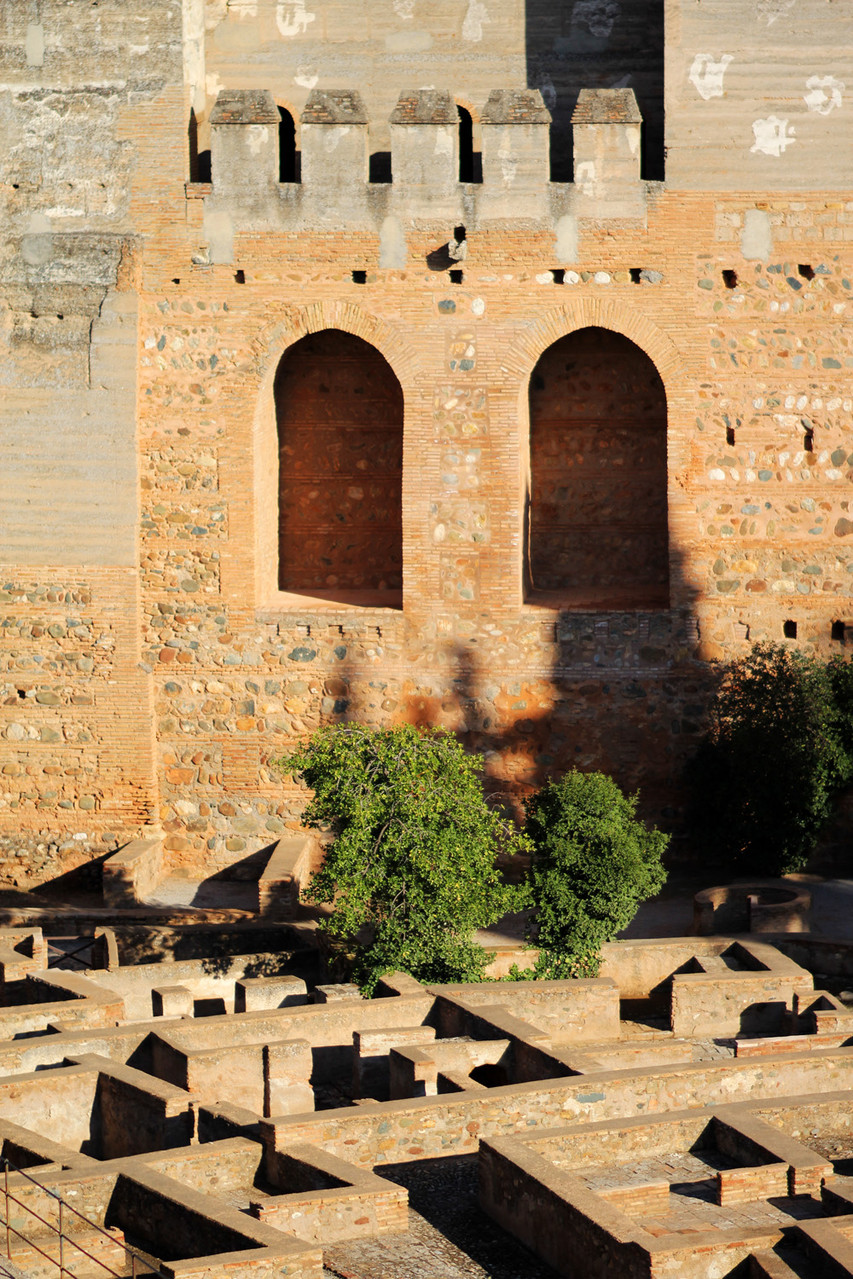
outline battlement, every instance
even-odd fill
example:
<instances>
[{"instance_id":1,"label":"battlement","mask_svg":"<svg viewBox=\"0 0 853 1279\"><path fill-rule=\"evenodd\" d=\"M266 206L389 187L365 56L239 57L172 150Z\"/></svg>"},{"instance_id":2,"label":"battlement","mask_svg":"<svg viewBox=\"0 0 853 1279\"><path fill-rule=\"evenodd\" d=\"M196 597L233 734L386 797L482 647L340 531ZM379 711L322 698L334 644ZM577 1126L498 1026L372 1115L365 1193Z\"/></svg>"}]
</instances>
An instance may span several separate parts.
<instances>
[{"instance_id":1,"label":"battlement","mask_svg":"<svg viewBox=\"0 0 853 1279\"><path fill-rule=\"evenodd\" d=\"M550 181L550 135L552 116L536 89L493 89L482 109L476 136L465 136L465 121L450 91L433 89L403 90L387 122L390 132L390 182L369 180L369 136L372 122L357 90L315 90L311 92L293 135L293 147L299 144L300 164L283 161L284 130L277 127L280 114L269 91L222 90L211 116L212 187L205 197L207 211L230 216L236 230L291 228L296 225L377 226L389 215L409 221L473 222L521 219L555 224L562 216L644 219L647 184L640 180L641 115L632 89L583 90L575 114L575 184ZM465 169L481 171L481 181L464 181ZM299 181L280 181L284 169L301 175Z\"/></svg>"}]
</instances>

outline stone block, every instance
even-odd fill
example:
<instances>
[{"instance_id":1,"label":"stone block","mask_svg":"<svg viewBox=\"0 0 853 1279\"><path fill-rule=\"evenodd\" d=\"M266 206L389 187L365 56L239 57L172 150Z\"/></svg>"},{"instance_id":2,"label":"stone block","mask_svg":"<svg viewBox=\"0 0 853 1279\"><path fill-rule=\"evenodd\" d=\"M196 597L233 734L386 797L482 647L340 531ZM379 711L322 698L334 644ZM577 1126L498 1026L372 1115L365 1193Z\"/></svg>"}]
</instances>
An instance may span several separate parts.
<instances>
[{"instance_id":1,"label":"stone block","mask_svg":"<svg viewBox=\"0 0 853 1279\"><path fill-rule=\"evenodd\" d=\"M325 984L316 986L314 990L314 1004L322 1004L341 1002L355 1002L363 998L357 985L349 983L341 983L339 984Z\"/></svg>"},{"instance_id":2,"label":"stone block","mask_svg":"<svg viewBox=\"0 0 853 1279\"><path fill-rule=\"evenodd\" d=\"M368 178L368 122L366 110L360 94L352 90L315 90L311 92L301 117L302 181L308 198L319 191L327 208L332 193L345 200L347 208L351 210L353 201L362 203ZM339 206L334 206L335 217L339 212Z\"/></svg>"},{"instance_id":3,"label":"stone block","mask_svg":"<svg viewBox=\"0 0 853 1279\"><path fill-rule=\"evenodd\" d=\"M505 218L518 217L531 218L545 216L550 176L550 131L551 117L538 90L494 90L490 95L481 118L482 137L483 187L480 201L482 213L485 217Z\"/></svg>"},{"instance_id":4,"label":"stone block","mask_svg":"<svg viewBox=\"0 0 853 1279\"><path fill-rule=\"evenodd\" d=\"M645 196L640 180L642 119L633 89L581 89L572 118L574 145L574 177L576 197L573 211L580 216L590 216L600 219L644 216Z\"/></svg>"},{"instance_id":5,"label":"stone block","mask_svg":"<svg viewBox=\"0 0 853 1279\"><path fill-rule=\"evenodd\" d=\"M154 987L151 992L153 1016L158 1017L191 1017L193 1013L194 1001L192 991L181 985L163 987Z\"/></svg>"},{"instance_id":6,"label":"stone block","mask_svg":"<svg viewBox=\"0 0 853 1279\"><path fill-rule=\"evenodd\" d=\"M220 91L210 117L211 161L214 201L247 207L266 202L277 196L279 177L279 113L271 94L265 90L248 90L237 89Z\"/></svg>"},{"instance_id":7,"label":"stone block","mask_svg":"<svg viewBox=\"0 0 853 1279\"><path fill-rule=\"evenodd\" d=\"M403 92L390 118L393 190L395 208L456 219L462 214L459 184L459 117L455 102L449 92L423 89Z\"/></svg>"},{"instance_id":8,"label":"stone block","mask_svg":"<svg viewBox=\"0 0 853 1279\"><path fill-rule=\"evenodd\" d=\"M250 1012L260 1010L303 1005L309 1003L305 981L289 974L273 977L244 978L235 983L235 1012Z\"/></svg>"}]
</instances>

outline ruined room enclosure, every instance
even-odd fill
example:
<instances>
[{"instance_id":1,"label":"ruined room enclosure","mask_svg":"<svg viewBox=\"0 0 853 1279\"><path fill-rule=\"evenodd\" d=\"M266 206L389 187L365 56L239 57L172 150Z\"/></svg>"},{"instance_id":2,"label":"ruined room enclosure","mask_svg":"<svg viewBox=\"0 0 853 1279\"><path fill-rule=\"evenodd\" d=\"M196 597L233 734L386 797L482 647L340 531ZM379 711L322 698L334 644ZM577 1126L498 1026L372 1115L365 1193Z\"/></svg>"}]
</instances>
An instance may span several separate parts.
<instances>
[{"instance_id":1,"label":"ruined room enclosure","mask_svg":"<svg viewBox=\"0 0 853 1279\"><path fill-rule=\"evenodd\" d=\"M402 494L403 392L389 364L377 350L359 337L336 330L323 330L304 337L286 351L276 373L274 390L279 446L279 590L348 603L400 604L402 585Z\"/></svg>"},{"instance_id":2,"label":"ruined room enclosure","mask_svg":"<svg viewBox=\"0 0 853 1279\"><path fill-rule=\"evenodd\" d=\"M667 404L663 383L651 359L625 336L605 329L589 326L563 337L544 351L531 376L529 393L530 469L527 541L527 597L531 602L599 610L667 608L669 604L669 547L667 517Z\"/></svg>"},{"instance_id":3,"label":"ruined room enclosure","mask_svg":"<svg viewBox=\"0 0 853 1279\"><path fill-rule=\"evenodd\" d=\"M7 1222L10 1258L40 1279L50 1273L37 1252L56 1254L59 1201L63 1202L65 1265L83 1279L100 1271L79 1253L82 1247L121 1274L311 1277L331 1272L372 1279L439 1262L447 1279L469 1276L594 1279L609 1273L699 1279L746 1273L776 1279L853 1273L848 1257L853 1136L853 1010L815 986L811 972L765 940L693 937L606 945L600 978L560 982L425 986L403 974L387 974L374 998L291 971L306 958L294 942L300 929L280 930L288 952L263 951L268 929L208 936L212 953L186 956L204 942L139 924L99 931L87 975L44 969L45 945L38 928L5 929L0 940L0 1138L9 1186L0 1184L0 1252ZM797 954L818 964L847 959L800 936Z\"/></svg>"}]
</instances>

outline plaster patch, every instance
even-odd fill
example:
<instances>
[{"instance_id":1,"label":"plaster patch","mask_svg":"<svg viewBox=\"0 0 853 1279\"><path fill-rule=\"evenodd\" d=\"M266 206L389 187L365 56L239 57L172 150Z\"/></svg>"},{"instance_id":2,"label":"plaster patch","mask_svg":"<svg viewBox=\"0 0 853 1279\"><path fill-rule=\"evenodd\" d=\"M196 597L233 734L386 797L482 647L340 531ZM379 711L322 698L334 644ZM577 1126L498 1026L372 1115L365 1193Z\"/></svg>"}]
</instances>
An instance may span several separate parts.
<instances>
[{"instance_id":1,"label":"plaster patch","mask_svg":"<svg viewBox=\"0 0 853 1279\"><path fill-rule=\"evenodd\" d=\"M215 100L223 87L222 83L217 73L213 72L205 75L205 88L207 97Z\"/></svg>"},{"instance_id":2,"label":"plaster patch","mask_svg":"<svg viewBox=\"0 0 853 1279\"><path fill-rule=\"evenodd\" d=\"M463 39L473 42L480 42L483 38L483 26L491 21L485 6L480 0L469 0L468 8L462 26L461 34Z\"/></svg>"},{"instance_id":3,"label":"plaster patch","mask_svg":"<svg viewBox=\"0 0 853 1279\"><path fill-rule=\"evenodd\" d=\"M53 249L53 241L50 220L42 213L33 213L29 218L26 231L22 239L21 252L23 259L28 265L37 266L45 264L52 257Z\"/></svg>"},{"instance_id":4,"label":"plaster patch","mask_svg":"<svg viewBox=\"0 0 853 1279\"><path fill-rule=\"evenodd\" d=\"M284 38L291 38L306 32L309 25L316 20L316 14L306 11L306 0L280 0L276 8L276 21L279 31Z\"/></svg>"},{"instance_id":5,"label":"plaster patch","mask_svg":"<svg viewBox=\"0 0 853 1279\"><path fill-rule=\"evenodd\" d=\"M221 211L209 213L205 210L204 223L204 232L208 242L210 260L215 264L230 264L233 260L233 252L234 230L231 217L227 212Z\"/></svg>"},{"instance_id":6,"label":"plaster patch","mask_svg":"<svg viewBox=\"0 0 853 1279\"><path fill-rule=\"evenodd\" d=\"M485 312L486 306L484 298L477 297L472 300L471 305L471 310L474 315L478 317L482 316Z\"/></svg>"},{"instance_id":7,"label":"plaster patch","mask_svg":"<svg viewBox=\"0 0 853 1279\"><path fill-rule=\"evenodd\" d=\"M503 182L505 186L510 187L514 184L518 163L518 158L512 155L511 147L508 140L503 140L498 151Z\"/></svg>"},{"instance_id":8,"label":"plaster patch","mask_svg":"<svg viewBox=\"0 0 853 1279\"><path fill-rule=\"evenodd\" d=\"M773 25L781 16L795 5L796 0L757 0L757 13L759 20L766 20L768 26Z\"/></svg>"},{"instance_id":9,"label":"plaster patch","mask_svg":"<svg viewBox=\"0 0 853 1279\"><path fill-rule=\"evenodd\" d=\"M769 213L763 210L755 209L747 209L744 214L743 228L741 236L741 251L745 259L767 261L771 256L773 247L771 222Z\"/></svg>"},{"instance_id":10,"label":"plaster patch","mask_svg":"<svg viewBox=\"0 0 853 1279\"><path fill-rule=\"evenodd\" d=\"M538 86L539 90L547 108L553 113L557 103L557 93L553 81L550 77L545 76Z\"/></svg>"},{"instance_id":11,"label":"plaster patch","mask_svg":"<svg viewBox=\"0 0 853 1279\"><path fill-rule=\"evenodd\" d=\"M258 124L251 124L247 130L247 140L249 149L252 155L258 156L269 139L269 130L267 126Z\"/></svg>"},{"instance_id":12,"label":"plaster patch","mask_svg":"<svg viewBox=\"0 0 853 1279\"><path fill-rule=\"evenodd\" d=\"M349 126L340 126L333 129L325 129L323 133L324 150L328 155L336 151L341 141L350 131Z\"/></svg>"},{"instance_id":13,"label":"plaster patch","mask_svg":"<svg viewBox=\"0 0 853 1279\"><path fill-rule=\"evenodd\" d=\"M403 31L386 35L385 40L386 51L394 53L415 53L427 51L433 46L433 36L427 31Z\"/></svg>"},{"instance_id":14,"label":"plaster patch","mask_svg":"<svg viewBox=\"0 0 853 1279\"><path fill-rule=\"evenodd\" d=\"M436 131L436 135L434 147L434 154L437 156L452 156L453 152L453 136L448 128L440 127Z\"/></svg>"},{"instance_id":15,"label":"plaster patch","mask_svg":"<svg viewBox=\"0 0 853 1279\"><path fill-rule=\"evenodd\" d=\"M688 77L702 98L706 100L724 95L723 80L726 69L733 60L732 55L724 54L716 61L711 54L697 53L691 66Z\"/></svg>"},{"instance_id":16,"label":"plaster patch","mask_svg":"<svg viewBox=\"0 0 853 1279\"><path fill-rule=\"evenodd\" d=\"M257 0L229 0L229 14L234 13L239 19L257 17L258 11L258 4Z\"/></svg>"},{"instance_id":17,"label":"plaster patch","mask_svg":"<svg viewBox=\"0 0 853 1279\"><path fill-rule=\"evenodd\" d=\"M620 12L621 7L617 0L576 0L572 15L572 22L587 26L592 35L598 38L609 38Z\"/></svg>"},{"instance_id":18,"label":"plaster patch","mask_svg":"<svg viewBox=\"0 0 853 1279\"><path fill-rule=\"evenodd\" d=\"M30 23L27 27L25 42L25 53L28 66L42 66L44 62L44 29L42 24L36 23Z\"/></svg>"},{"instance_id":19,"label":"plaster patch","mask_svg":"<svg viewBox=\"0 0 853 1279\"><path fill-rule=\"evenodd\" d=\"M576 174L576 182L582 189L584 194L588 196L592 196L595 190L596 168L594 161L583 161L578 164Z\"/></svg>"},{"instance_id":20,"label":"plaster patch","mask_svg":"<svg viewBox=\"0 0 853 1279\"><path fill-rule=\"evenodd\" d=\"M302 64L297 67L297 73L293 79L296 84L309 90L313 89L319 81L319 74L310 66L306 64Z\"/></svg>"},{"instance_id":21,"label":"plaster patch","mask_svg":"<svg viewBox=\"0 0 853 1279\"><path fill-rule=\"evenodd\" d=\"M396 14L403 20L410 20L414 17L415 0L394 0L393 7Z\"/></svg>"},{"instance_id":22,"label":"plaster patch","mask_svg":"<svg viewBox=\"0 0 853 1279\"><path fill-rule=\"evenodd\" d=\"M752 126L755 140L750 152L757 152L778 157L785 151L786 147L796 140L794 127L788 125L788 120L771 115L754 121Z\"/></svg>"},{"instance_id":23,"label":"plaster patch","mask_svg":"<svg viewBox=\"0 0 853 1279\"><path fill-rule=\"evenodd\" d=\"M578 257L578 225L576 216L566 214L560 217L556 226L555 249L557 260L562 263L576 262Z\"/></svg>"},{"instance_id":24,"label":"plaster patch","mask_svg":"<svg viewBox=\"0 0 853 1279\"><path fill-rule=\"evenodd\" d=\"M822 115L829 115L834 109L842 107L845 83L830 75L821 77L815 75L810 77L806 82L806 87L808 91L804 96L804 100L809 110Z\"/></svg>"},{"instance_id":25,"label":"plaster patch","mask_svg":"<svg viewBox=\"0 0 853 1279\"><path fill-rule=\"evenodd\" d=\"M402 269L406 266L407 254L407 247L404 226L398 217L388 216L383 221L380 229L379 252L379 266L383 269Z\"/></svg>"}]
</instances>

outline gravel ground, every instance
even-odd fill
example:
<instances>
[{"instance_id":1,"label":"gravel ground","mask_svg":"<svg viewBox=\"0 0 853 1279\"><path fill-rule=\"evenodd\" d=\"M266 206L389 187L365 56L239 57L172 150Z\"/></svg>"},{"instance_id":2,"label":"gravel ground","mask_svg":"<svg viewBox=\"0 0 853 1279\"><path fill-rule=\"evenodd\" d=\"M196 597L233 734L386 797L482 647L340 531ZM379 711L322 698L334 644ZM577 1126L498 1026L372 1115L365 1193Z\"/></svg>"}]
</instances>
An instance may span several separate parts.
<instances>
[{"instance_id":1,"label":"gravel ground","mask_svg":"<svg viewBox=\"0 0 853 1279\"><path fill-rule=\"evenodd\" d=\"M378 1174L407 1187L410 1195L409 1230L404 1234L334 1245L324 1249L325 1272L341 1279L556 1279L556 1272L549 1268L488 1218L477 1206L477 1171L476 1154L415 1164L401 1164L375 1169Z\"/></svg>"}]
</instances>

